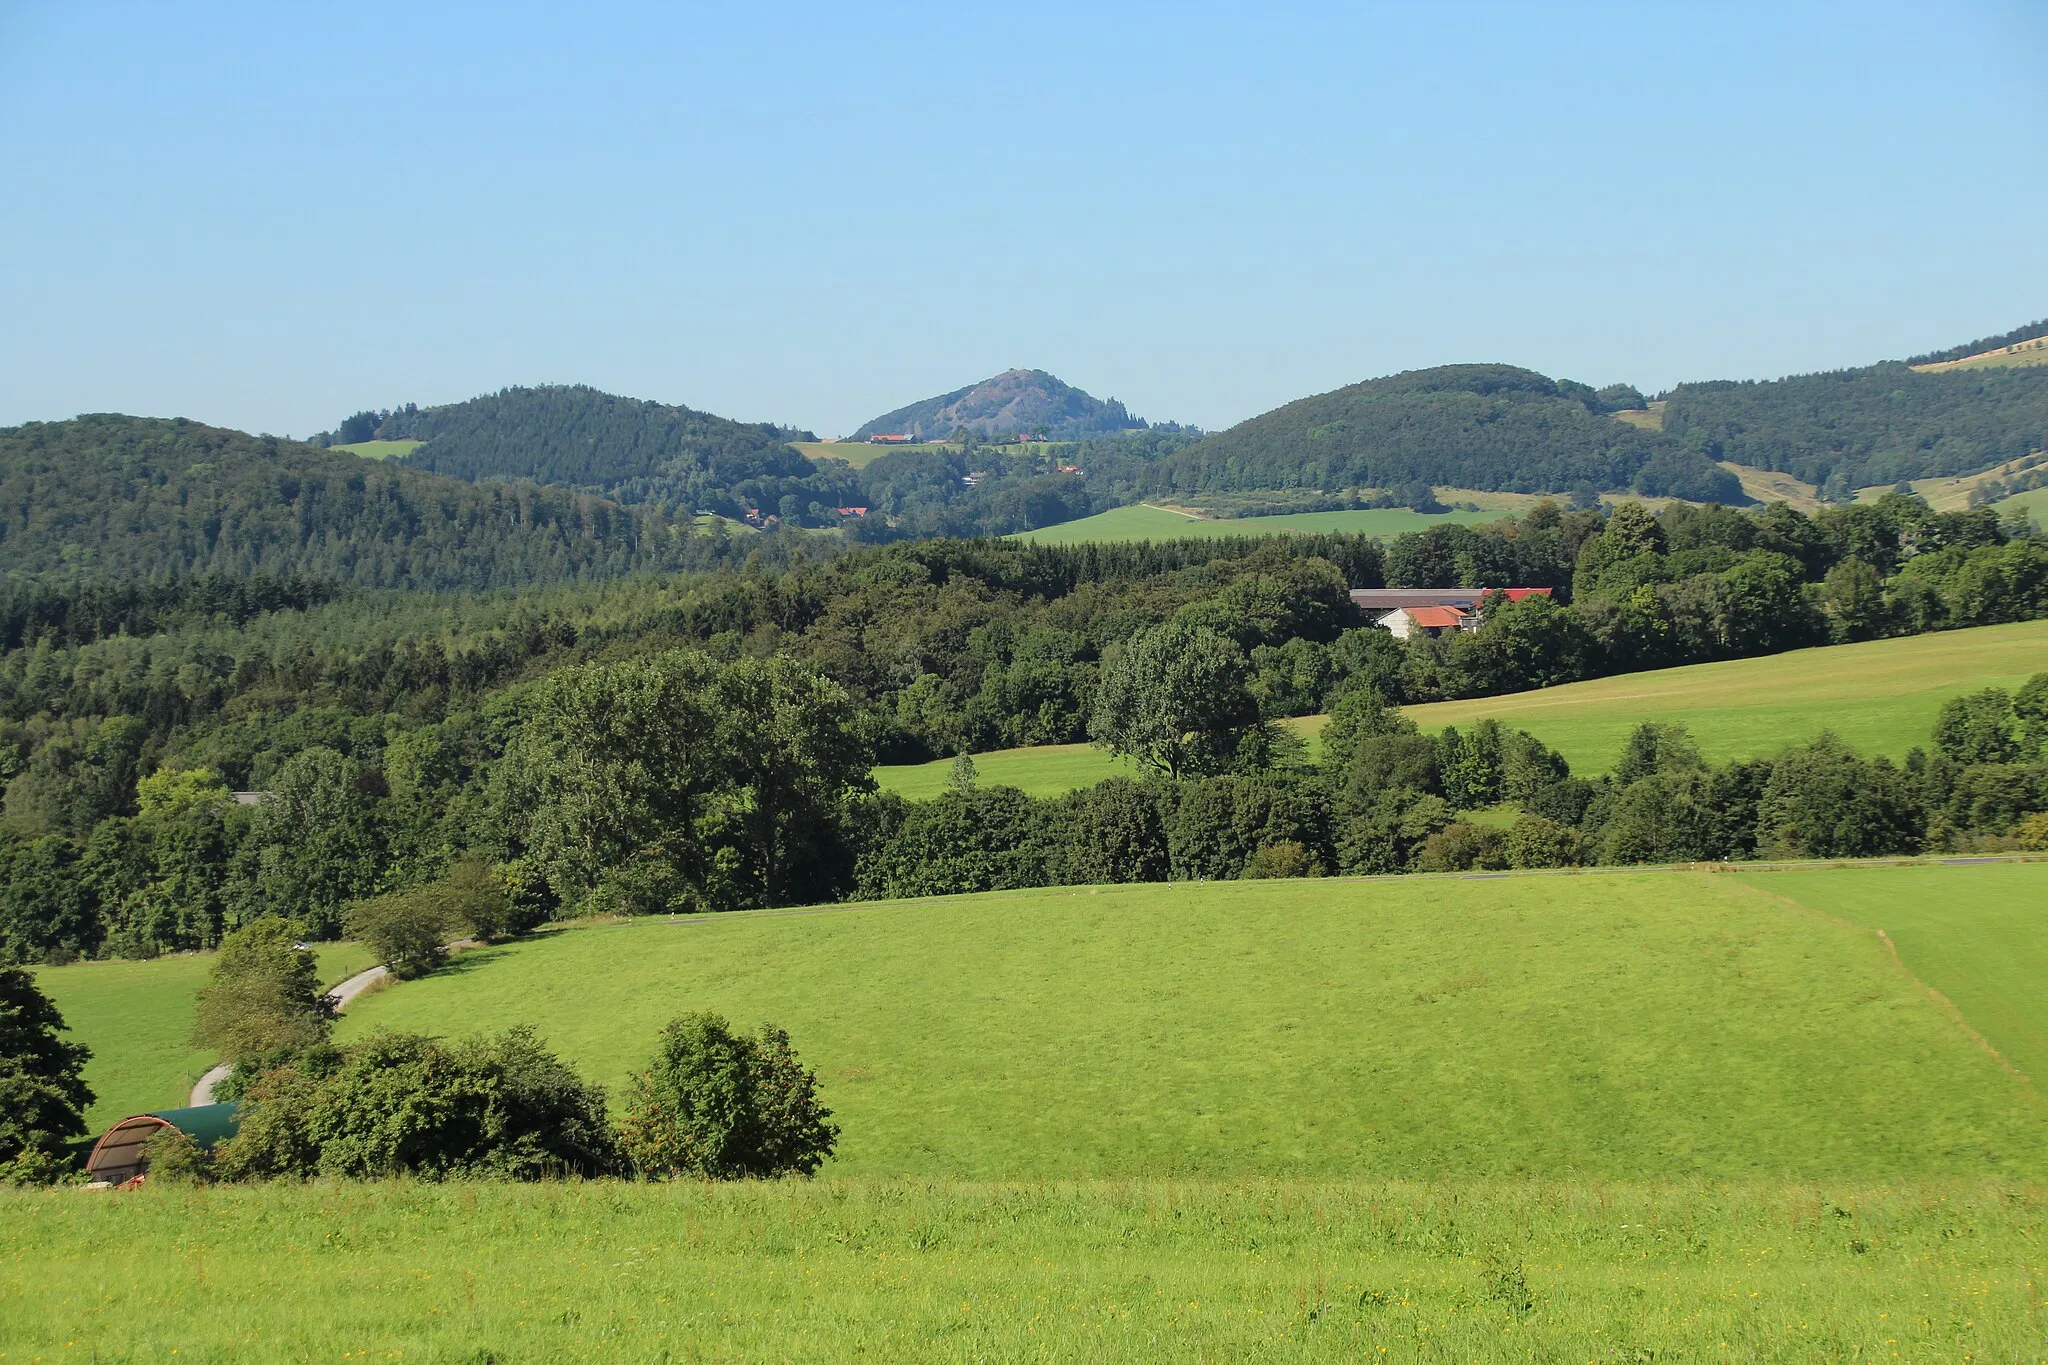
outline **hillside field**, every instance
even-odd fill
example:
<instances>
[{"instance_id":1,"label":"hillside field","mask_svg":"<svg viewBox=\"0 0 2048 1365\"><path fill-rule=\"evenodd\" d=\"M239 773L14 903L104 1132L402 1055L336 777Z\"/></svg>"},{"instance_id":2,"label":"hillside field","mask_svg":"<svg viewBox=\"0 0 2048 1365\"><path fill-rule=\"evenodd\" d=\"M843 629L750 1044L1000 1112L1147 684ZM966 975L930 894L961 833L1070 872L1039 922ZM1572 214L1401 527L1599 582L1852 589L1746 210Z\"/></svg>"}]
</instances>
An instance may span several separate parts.
<instances>
[{"instance_id":1,"label":"hillside field","mask_svg":"<svg viewBox=\"0 0 2048 1365\"><path fill-rule=\"evenodd\" d=\"M417 1359L851 1358L1275 1360L2032 1359L2039 1353L2047 1104L1971 1031L2028 1062L2044 1047L2048 864L2003 862L1081 888L565 928L462 957L448 972L366 998L342 1023L344 1037L387 1026L456 1034L524 1022L614 1094L670 1014L704 1006L790 1028L846 1135L819 1180L724 1185L323 1183L95 1195L0 1190L0 1354L24 1358L408 1356ZM1960 1019L1892 956L1874 927L1963 1012ZM136 1021L80 1012L88 1043Z\"/></svg>"},{"instance_id":2,"label":"hillside field","mask_svg":"<svg viewBox=\"0 0 2048 1365\"><path fill-rule=\"evenodd\" d=\"M189 1044L197 991L206 984L215 956L210 953L184 953L147 961L113 960L34 968L37 983L58 1007L69 1028L69 1039L87 1043L94 1051L84 1073L97 1098L87 1117L95 1131L131 1114L184 1105L193 1084L217 1059ZM319 944L319 974L322 985L332 985L374 964L373 956L360 943Z\"/></svg>"},{"instance_id":3,"label":"hillside field","mask_svg":"<svg viewBox=\"0 0 2048 1365\"><path fill-rule=\"evenodd\" d=\"M2036 521L2048 523L2048 488L2040 488L2012 495L1992 505L2002 514L2014 509L2023 510Z\"/></svg>"},{"instance_id":4,"label":"hillside field","mask_svg":"<svg viewBox=\"0 0 2048 1365\"><path fill-rule=\"evenodd\" d=\"M1871 933L1788 900L1776 873L1634 872L1549 877L1344 879L1062 889L580 927L466 955L449 972L365 999L341 1023L343 1039L383 1028L460 1032L527 1023L583 1073L618 1092L667 1019L687 1009L714 1008L748 1029L766 1018L791 1030L846 1130L833 1174L988 1180L1100 1178L1484 1178L1522 1175L1893 1178L2037 1173L2048 1150L2048 1108L1932 1004ZM1963 913L1976 898L2048 898L2048 863L1980 867L1936 889ZM1901 871L1852 869L1829 875L1862 879L1846 894L1868 897Z\"/></svg>"},{"instance_id":5,"label":"hillside field","mask_svg":"<svg viewBox=\"0 0 2048 1365\"><path fill-rule=\"evenodd\" d=\"M363 442L333 445L331 449L351 453L366 458L379 460L403 457L422 444L420 440L372 440Z\"/></svg>"},{"instance_id":6,"label":"hillside field","mask_svg":"<svg viewBox=\"0 0 2048 1365\"><path fill-rule=\"evenodd\" d=\"M1926 747L1942 703L1952 697L1993 685L2010 689L2048 667L2048 621L2035 621L1795 651L1777 655L1629 674L1523 693L1402 708L1428 732L1489 717L1531 732L1562 753L1581 776L1605 772L1616 760L1630 730L1647 719L1687 723L1707 757L1716 763L1765 756L1830 729L1862 752L1901 758L1913 746ZM1081 744L1007 750L973 755L981 783L1016 785L1035 795L1054 795L1132 770L1101 750ZM882 788L924 800L944 790L952 761L876 768ZM1326 718L1314 715L1282 722L1313 740Z\"/></svg>"},{"instance_id":7,"label":"hillside field","mask_svg":"<svg viewBox=\"0 0 2048 1365\"><path fill-rule=\"evenodd\" d=\"M1405 508L1348 510L1227 519L1201 519L1147 504L1134 504L1080 519L1016 534L1011 538L1058 544L1258 535L1290 532L1367 534L1388 537L1447 521L1476 524L1508 514L1502 509L1424 515Z\"/></svg>"},{"instance_id":8,"label":"hillside field","mask_svg":"<svg viewBox=\"0 0 2048 1365\"><path fill-rule=\"evenodd\" d=\"M2048 338L2038 338L2032 341L2001 347L1952 361L1930 363L1912 367L1919 372L1944 372L1948 371L2048 364Z\"/></svg>"}]
</instances>

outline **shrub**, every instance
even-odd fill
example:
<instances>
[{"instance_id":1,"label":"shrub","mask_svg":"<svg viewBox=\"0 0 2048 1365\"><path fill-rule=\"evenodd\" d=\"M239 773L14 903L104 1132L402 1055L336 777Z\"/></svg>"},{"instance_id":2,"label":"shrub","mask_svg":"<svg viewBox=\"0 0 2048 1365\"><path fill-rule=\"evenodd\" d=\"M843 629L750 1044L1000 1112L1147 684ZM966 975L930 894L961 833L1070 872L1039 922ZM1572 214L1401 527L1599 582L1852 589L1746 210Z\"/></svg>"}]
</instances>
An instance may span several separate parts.
<instances>
[{"instance_id":1,"label":"shrub","mask_svg":"<svg viewBox=\"0 0 2048 1365\"><path fill-rule=\"evenodd\" d=\"M832 1153L839 1131L816 1098L816 1076L797 1060L786 1033L765 1023L757 1037L736 1036L723 1018L709 1012L679 1016L660 1034L660 1049L649 1068L636 1077L620 1136L626 1154L639 1173L656 1178L691 1175L715 1179L812 1174Z\"/></svg>"},{"instance_id":2,"label":"shrub","mask_svg":"<svg viewBox=\"0 0 2048 1365\"><path fill-rule=\"evenodd\" d=\"M447 901L433 887L417 887L355 902L348 908L345 919L348 934L368 945L397 978L410 979L425 975L446 962L443 943L450 930L452 917Z\"/></svg>"},{"instance_id":3,"label":"shrub","mask_svg":"<svg viewBox=\"0 0 2048 1365\"><path fill-rule=\"evenodd\" d=\"M1243 879L1294 878L1322 875L1322 867L1302 844L1293 840L1260 846L1247 861L1241 875Z\"/></svg>"},{"instance_id":4,"label":"shrub","mask_svg":"<svg viewBox=\"0 0 2048 1365\"><path fill-rule=\"evenodd\" d=\"M607 1122L603 1089L585 1083L522 1027L499 1036L475 1038L450 1046L420 1035L387 1034L268 1073L251 1086L243 1103L241 1130L217 1149L215 1168L225 1180L324 1175L351 1177L406 1175L428 1179L468 1176L531 1179L567 1175L596 1176L617 1170L617 1148Z\"/></svg>"},{"instance_id":5,"label":"shrub","mask_svg":"<svg viewBox=\"0 0 2048 1365\"><path fill-rule=\"evenodd\" d=\"M517 1028L497 1037L474 1039L451 1048L421 1035L383 1034L347 1049L340 1067L320 1085L307 1116L305 1134L318 1149L321 1174L362 1177L404 1174L429 1179L472 1174L534 1180L549 1175L600 1175L613 1168L615 1149L606 1120L603 1090L585 1083L537 1043L529 1029Z\"/></svg>"},{"instance_id":6,"label":"shrub","mask_svg":"<svg viewBox=\"0 0 2048 1365\"><path fill-rule=\"evenodd\" d=\"M166 1127L151 1136L144 1147L148 1179L151 1184L170 1186L193 1186L207 1184L212 1173L209 1153L199 1147L188 1134L175 1127Z\"/></svg>"},{"instance_id":7,"label":"shrub","mask_svg":"<svg viewBox=\"0 0 2048 1365\"><path fill-rule=\"evenodd\" d=\"M87 1133L83 1115L95 1097L81 1077L90 1052L85 1046L64 1042L57 1036L65 1027L61 1014L37 986L31 973L18 968L0 968L0 1165L10 1183L44 1183L62 1173L64 1144Z\"/></svg>"},{"instance_id":8,"label":"shrub","mask_svg":"<svg viewBox=\"0 0 2048 1365\"><path fill-rule=\"evenodd\" d=\"M1495 827L1462 822L1449 825L1426 838L1417 857L1416 870L1424 872L1462 871L1477 869L1497 870L1508 866L1505 832Z\"/></svg>"},{"instance_id":9,"label":"shrub","mask_svg":"<svg viewBox=\"0 0 2048 1365\"><path fill-rule=\"evenodd\" d=\"M340 1053L323 1047L289 1063L263 1071L250 1080L241 1093L237 1133L217 1145L212 1153L215 1178L232 1181L312 1176L318 1170L320 1150L309 1131L309 1117L320 1090L322 1079L340 1064Z\"/></svg>"},{"instance_id":10,"label":"shrub","mask_svg":"<svg viewBox=\"0 0 2048 1365\"><path fill-rule=\"evenodd\" d=\"M1590 843L1579 830L1539 816L1524 814L1518 818L1507 833L1504 850L1508 866L1520 869L1538 869L1580 866L1590 861Z\"/></svg>"},{"instance_id":11,"label":"shrub","mask_svg":"<svg viewBox=\"0 0 2048 1365\"><path fill-rule=\"evenodd\" d=\"M298 1051L324 1043L331 1025L332 1012L318 986L315 956L296 947L296 927L278 916L265 916L226 936L206 987L199 994L193 1040L197 1046L213 1049L237 1065L245 1059Z\"/></svg>"},{"instance_id":12,"label":"shrub","mask_svg":"<svg viewBox=\"0 0 2048 1365\"><path fill-rule=\"evenodd\" d=\"M2021 848L2030 851L2048 852L2048 814L2035 814L2021 821L2016 831L2016 840Z\"/></svg>"}]
</instances>

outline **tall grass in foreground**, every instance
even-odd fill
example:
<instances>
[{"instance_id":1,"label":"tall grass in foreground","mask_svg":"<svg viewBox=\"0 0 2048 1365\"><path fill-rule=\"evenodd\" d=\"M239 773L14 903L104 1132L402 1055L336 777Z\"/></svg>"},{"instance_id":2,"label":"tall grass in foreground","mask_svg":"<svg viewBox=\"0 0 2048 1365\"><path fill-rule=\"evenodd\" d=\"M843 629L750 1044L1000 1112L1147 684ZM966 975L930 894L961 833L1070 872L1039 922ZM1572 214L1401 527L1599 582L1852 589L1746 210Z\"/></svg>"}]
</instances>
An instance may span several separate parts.
<instances>
[{"instance_id":1,"label":"tall grass in foreground","mask_svg":"<svg viewBox=\"0 0 2048 1365\"><path fill-rule=\"evenodd\" d=\"M788 1359L1305 1360L2039 1360L2043 1352L2044 1189L2026 1184L1915 1183L1900 1185L1229 1183L962 1184L830 1181L722 1186L362 1184L145 1191L121 1197L44 1191L0 1197L0 1360L398 1357L415 1361Z\"/></svg>"}]
</instances>

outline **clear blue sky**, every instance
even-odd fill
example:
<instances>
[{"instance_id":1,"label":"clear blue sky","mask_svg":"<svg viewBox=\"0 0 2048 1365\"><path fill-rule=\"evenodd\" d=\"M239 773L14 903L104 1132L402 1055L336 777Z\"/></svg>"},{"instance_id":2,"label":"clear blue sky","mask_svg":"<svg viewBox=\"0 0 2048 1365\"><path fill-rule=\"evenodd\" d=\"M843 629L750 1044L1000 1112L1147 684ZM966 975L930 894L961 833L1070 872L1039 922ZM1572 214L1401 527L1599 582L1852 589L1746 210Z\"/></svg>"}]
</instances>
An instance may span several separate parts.
<instances>
[{"instance_id":1,"label":"clear blue sky","mask_svg":"<svg viewBox=\"0 0 2048 1365\"><path fill-rule=\"evenodd\" d=\"M1505 360L1596 383L1758 376L1847 365L1952 344L2048 315L2048 8L2041 0L1744 4L734 5L137 4L0 0L0 424L117 409L303 436L362 406L453 401L512 383L568 381L836 434L894 406L1015 366L1039 366L1147 416L1221 427L1293 398L1382 373L1457 360Z\"/></svg>"}]
</instances>

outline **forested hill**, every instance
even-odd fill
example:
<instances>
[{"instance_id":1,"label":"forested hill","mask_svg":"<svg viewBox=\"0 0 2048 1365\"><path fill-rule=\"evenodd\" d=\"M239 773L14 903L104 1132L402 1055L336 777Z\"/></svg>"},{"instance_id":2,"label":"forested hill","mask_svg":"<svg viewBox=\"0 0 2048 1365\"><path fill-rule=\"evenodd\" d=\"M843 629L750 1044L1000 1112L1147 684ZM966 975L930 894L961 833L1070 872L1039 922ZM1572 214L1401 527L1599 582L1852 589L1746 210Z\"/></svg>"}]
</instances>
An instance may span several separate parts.
<instances>
[{"instance_id":1,"label":"forested hill","mask_svg":"<svg viewBox=\"0 0 2048 1365\"><path fill-rule=\"evenodd\" d=\"M94 415L0 430L0 572L116 580L252 576L303 577L352 586L472 589L611 577L650 568L678 567L703 556L712 538L688 535L652 512L638 512L589 496L531 485L481 486L285 440L208 427L188 420Z\"/></svg>"},{"instance_id":2,"label":"forested hill","mask_svg":"<svg viewBox=\"0 0 2048 1365\"><path fill-rule=\"evenodd\" d=\"M1099 400L1043 371L1012 369L976 384L892 411L865 424L855 434L856 440L880 433L905 434L928 440L947 438L960 429L972 429L989 438L1023 434L1063 442L1146 428L1147 423L1131 416L1119 400Z\"/></svg>"},{"instance_id":3,"label":"forested hill","mask_svg":"<svg viewBox=\"0 0 2048 1365\"><path fill-rule=\"evenodd\" d=\"M1789 473L1840 499L1856 488L1914 479L1971 473L2048 447L2048 366L1972 369L1923 374L1898 361L1868 367L1768 381L1685 384L1671 392L1663 414L1663 431L1685 448L1712 458Z\"/></svg>"},{"instance_id":4,"label":"forested hill","mask_svg":"<svg viewBox=\"0 0 2048 1365\"><path fill-rule=\"evenodd\" d=\"M1151 476L1159 487L1191 492L1291 488L1394 488L1415 484L1527 492L1564 491L1586 483L1600 490L1632 488L1649 495L1738 503L1746 501L1733 475L1664 437L1613 419L1612 412L1641 404L1640 395L1622 385L1600 391L1512 366L1470 364L1407 372L1299 400L1203 440L1155 466Z\"/></svg>"},{"instance_id":5,"label":"forested hill","mask_svg":"<svg viewBox=\"0 0 2048 1365\"><path fill-rule=\"evenodd\" d=\"M713 510L736 516L745 505L774 504L784 491L780 481L809 479L815 467L786 442L811 436L761 423L744 423L679 406L616 396L585 386L513 387L461 403L421 409L410 407L379 415L375 439L424 441L404 459L409 466L472 481L525 480L594 492L624 503L658 503L681 512Z\"/></svg>"}]
</instances>

